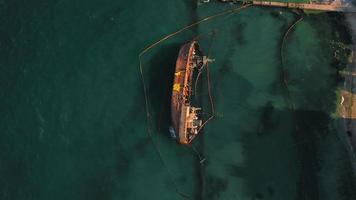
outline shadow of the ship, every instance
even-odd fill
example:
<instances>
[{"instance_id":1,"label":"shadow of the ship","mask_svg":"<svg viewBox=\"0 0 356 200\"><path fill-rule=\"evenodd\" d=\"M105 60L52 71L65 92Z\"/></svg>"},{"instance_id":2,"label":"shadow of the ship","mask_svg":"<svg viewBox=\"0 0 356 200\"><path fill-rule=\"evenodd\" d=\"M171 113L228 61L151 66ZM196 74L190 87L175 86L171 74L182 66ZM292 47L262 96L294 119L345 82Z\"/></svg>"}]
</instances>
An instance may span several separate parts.
<instances>
[{"instance_id":1,"label":"shadow of the ship","mask_svg":"<svg viewBox=\"0 0 356 200\"><path fill-rule=\"evenodd\" d=\"M170 111L171 91L173 81L173 77L175 69L175 64L180 46L177 42L173 44L165 45L159 48L151 58L146 65L147 69L148 68L146 77L148 77L147 84L148 82L148 94L150 105L150 109L152 117L153 122L152 126L160 133L165 135L169 138L169 127L171 123Z\"/></svg>"}]
</instances>

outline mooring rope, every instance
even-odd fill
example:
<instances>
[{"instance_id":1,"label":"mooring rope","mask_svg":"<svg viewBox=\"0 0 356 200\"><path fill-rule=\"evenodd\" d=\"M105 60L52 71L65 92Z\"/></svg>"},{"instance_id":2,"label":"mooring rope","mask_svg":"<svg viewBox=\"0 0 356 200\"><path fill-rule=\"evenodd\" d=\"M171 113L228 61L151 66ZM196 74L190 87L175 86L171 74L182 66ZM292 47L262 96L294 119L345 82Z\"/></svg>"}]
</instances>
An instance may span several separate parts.
<instances>
[{"instance_id":1,"label":"mooring rope","mask_svg":"<svg viewBox=\"0 0 356 200\"><path fill-rule=\"evenodd\" d=\"M201 75L204 68L204 64L199 70L198 74L196 78L194 86L194 91L195 99L197 102L197 85ZM207 56L208 60L209 59L211 52L212 43L215 36L215 32L213 32L212 35L209 46Z\"/></svg>"},{"instance_id":2,"label":"mooring rope","mask_svg":"<svg viewBox=\"0 0 356 200\"><path fill-rule=\"evenodd\" d=\"M208 21L218 17L223 16L227 14L236 12L253 5L251 4L246 4L237 8L230 9L204 18L198 21L184 27L175 32L172 33L166 36L150 45L145 48L139 55L139 58L149 50L156 46L162 42L182 32L198 25L206 21Z\"/></svg>"},{"instance_id":3,"label":"mooring rope","mask_svg":"<svg viewBox=\"0 0 356 200\"><path fill-rule=\"evenodd\" d=\"M287 103L290 109L295 110L295 106L294 103L292 103L290 91L288 85L288 81L286 75L287 71L285 65L286 67L286 63L284 55L285 44L288 36L295 26L304 19L303 15L298 15L301 17L297 20L291 25L289 27L285 33L282 40L281 48L280 52L282 67L282 74L281 74L283 78L283 84L286 90L287 94Z\"/></svg>"},{"instance_id":4,"label":"mooring rope","mask_svg":"<svg viewBox=\"0 0 356 200\"><path fill-rule=\"evenodd\" d=\"M206 67L207 78L208 92L209 98L211 109L211 115L200 127L198 131L198 133L202 130L207 123L214 118L215 114L215 111L213 98L211 92L211 84L210 77L209 66L207 62Z\"/></svg>"},{"instance_id":5,"label":"mooring rope","mask_svg":"<svg viewBox=\"0 0 356 200\"><path fill-rule=\"evenodd\" d=\"M168 167L164 159L163 158L162 154L153 138L150 125L150 119L151 115L150 114L148 97L147 90L144 77L143 72L141 57L142 54L140 53L139 59L140 69L141 78L143 87L145 100L146 114L147 132L152 143L155 149L156 153L157 153L162 164L168 173L171 180L174 185L175 190L178 195L185 199L190 199L190 197L179 190L179 189L178 185L173 177L173 174Z\"/></svg>"},{"instance_id":6,"label":"mooring rope","mask_svg":"<svg viewBox=\"0 0 356 200\"><path fill-rule=\"evenodd\" d=\"M199 133L202 129L208 122L214 118L215 113L214 104L211 92L211 88L210 75L208 67L209 63L209 61L207 61L205 67L207 70L207 76L208 92L210 104L211 112L210 116L199 128L197 132ZM215 34L213 33L210 43L208 51L207 58L209 59L211 53L212 45ZM199 72L195 82L195 88L194 86L195 92L195 96L196 94L196 90L198 81L201 74L204 68L203 67L205 66L202 66L202 68Z\"/></svg>"},{"instance_id":7,"label":"mooring rope","mask_svg":"<svg viewBox=\"0 0 356 200\"><path fill-rule=\"evenodd\" d=\"M154 47L165 41L182 32L198 25L202 23L227 14L237 12L252 5L250 4L246 4L240 7L227 10L204 18L198 21L184 27L175 32L172 33L166 36L150 45L145 48L140 52L138 57L139 61L139 70L141 78L143 89L145 101L146 116L147 130L148 135L159 157L161 162L168 173L171 180L174 185L175 190L178 195L185 199L190 199L192 198L180 191L177 183L173 176L173 174L168 167L164 159L163 158L162 154L153 138L151 129L150 125L151 120L151 116L149 106L148 92L147 89L143 72L142 56ZM208 75L208 87L210 91L210 79ZM213 118L213 114L212 116L202 125L205 125L207 121L209 121ZM212 103L212 98L210 93L209 98ZM211 108L214 114L214 107ZM207 67L207 73L209 73L208 66Z\"/></svg>"}]
</instances>

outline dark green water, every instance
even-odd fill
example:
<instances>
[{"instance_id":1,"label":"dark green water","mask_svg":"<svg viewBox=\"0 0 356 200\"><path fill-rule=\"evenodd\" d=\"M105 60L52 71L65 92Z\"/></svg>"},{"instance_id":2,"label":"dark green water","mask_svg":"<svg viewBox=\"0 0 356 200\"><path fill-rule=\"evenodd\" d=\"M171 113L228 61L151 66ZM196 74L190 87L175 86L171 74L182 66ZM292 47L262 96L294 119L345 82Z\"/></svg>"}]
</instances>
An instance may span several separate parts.
<instances>
[{"instance_id":1,"label":"dark green water","mask_svg":"<svg viewBox=\"0 0 356 200\"><path fill-rule=\"evenodd\" d=\"M296 109L292 111L286 101L288 94L282 83L280 52L281 39L288 26L297 18L288 10L252 8L202 24L167 41L148 52L143 58L145 78L149 93L153 135L166 166L162 163L146 131L147 126L143 92L138 67L138 54L146 46L166 35L196 20L234 6L227 4L212 4L198 6L191 0L173 1L159 0L151 1L75 0L47 1L1 0L0 5L0 198L5 200L24 199L42 200L67 199L86 200L93 199L181 199L172 182L173 178L180 191L195 199L232 199L245 200L276 199L285 200L294 199L350 200L355 198L356 185L344 145L337 131L337 119L332 117L335 111L337 80L337 71L333 58L332 40L344 42L343 32L335 28L335 22L342 22L337 16L324 14L306 16L288 38L286 51L289 94ZM206 127L202 136L195 141L194 146L206 158L203 167L192 149L177 145L168 135L169 117L169 95L176 56L181 44L200 34L202 47L207 52L212 32L214 32L211 55L216 60L210 67L217 117ZM202 80L201 97L205 110L209 111L205 79Z\"/></svg>"}]
</instances>

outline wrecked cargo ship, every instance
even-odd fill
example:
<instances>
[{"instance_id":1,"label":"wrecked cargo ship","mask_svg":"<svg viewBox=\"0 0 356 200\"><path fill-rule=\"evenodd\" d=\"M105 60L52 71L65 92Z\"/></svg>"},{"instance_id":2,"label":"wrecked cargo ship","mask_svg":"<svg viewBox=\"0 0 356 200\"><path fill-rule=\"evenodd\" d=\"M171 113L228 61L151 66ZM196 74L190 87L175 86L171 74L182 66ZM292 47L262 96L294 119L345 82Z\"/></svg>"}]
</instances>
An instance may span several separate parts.
<instances>
[{"instance_id":1,"label":"wrecked cargo ship","mask_svg":"<svg viewBox=\"0 0 356 200\"><path fill-rule=\"evenodd\" d=\"M195 107L191 104L193 91L192 89L193 75L199 70L201 70L206 63L208 59L202 55L197 41L193 41L185 44L181 47L177 58L172 91L171 104L171 110L172 126L169 131L174 135L178 142L178 143L188 145L197 136L202 126L202 121L201 117L199 113L201 109L200 107Z\"/></svg>"}]
</instances>

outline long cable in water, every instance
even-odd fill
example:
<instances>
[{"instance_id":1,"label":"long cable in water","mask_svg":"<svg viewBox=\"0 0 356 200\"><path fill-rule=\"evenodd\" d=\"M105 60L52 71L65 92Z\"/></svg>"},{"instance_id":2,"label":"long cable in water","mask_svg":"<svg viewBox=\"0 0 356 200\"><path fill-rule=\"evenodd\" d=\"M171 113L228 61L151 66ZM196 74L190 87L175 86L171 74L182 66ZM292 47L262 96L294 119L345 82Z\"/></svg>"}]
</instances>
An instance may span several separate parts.
<instances>
[{"instance_id":1,"label":"long cable in water","mask_svg":"<svg viewBox=\"0 0 356 200\"><path fill-rule=\"evenodd\" d=\"M175 189L175 190L179 195L185 199L190 199L190 197L182 192L180 191L171 171L169 169L166 163L163 158L162 154L154 140L152 134L150 124L151 119L150 121L151 116L150 114L148 94L144 76L143 71L142 56L151 49L156 46L168 39L182 32L198 25L202 23L227 14L237 12L241 10L250 6L251 6L251 4L247 4L240 7L227 10L216 14L211 16L206 17L198 21L184 27L175 32L172 33L166 36L152 44L148 46L142 51L139 54L139 70L144 93L145 103L147 127L147 132L152 143L164 167L168 173L171 180L174 185ZM208 121L213 118L213 114L208 120ZM210 100L212 103L212 98L210 94ZM212 107L212 110L214 114L214 107ZM208 83L208 87L210 88L210 83ZM207 121L203 124L204 125L205 125ZM207 69L208 71L208 67L207 65Z\"/></svg>"},{"instance_id":2,"label":"long cable in water","mask_svg":"<svg viewBox=\"0 0 356 200\"><path fill-rule=\"evenodd\" d=\"M196 101L197 101L197 85L200 78L203 70L204 68L204 66L202 66L200 70L199 68L199 71L195 81L194 88L194 93ZM214 32L213 31L211 38L208 50L207 57L208 58L210 58L212 43L216 33Z\"/></svg>"},{"instance_id":3,"label":"long cable in water","mask_svg":"<svg viewBox=\"0 0 356 200\"><path fill-rule=\"evenodd\" d=\"M283 84L286 90L287 94L287 102L290 108L290 109L294 110L295 109L295 105L293 104L291 100L291 96L290 91L288 85L288 81L286 75L286 63L284 55L285 44L288 36L295 26L304 19L303 15L300 15L300 18L297 20L291 25L289 27L285 33L282 40L281 49L280 53L281 53L282 72L283 82Z\"/></svg>"},{"instance_id":4,"label":"long cable in water","mask_svg":"<svg viewBox=\"0 0 356 200\"><path fill-rule=\"evenodd\" d=\"M230 9L204 18L198 21L184 27L175 32L172 33L166 36L150 45L145 48L139 55L139 58L149 50L162 42L182 32L198 25L206 21L208 21L218 17L223 16L227 14L236 12L253 5L251 4L246 4L237 8Z\"/></svg>"},{"instance_id":5,"label":"long cable in water","mask_svg":"<svg viewBox=\"0 0 356 200\"><path fill-rule=\"evenodd\" d=\"M214 105L211 93L210 82L210 76L208 72L207 71L208 85L208 93L210 101L211 109L210 117L200 126L197 132L199 133L202 129L207 123L208 122L213 119L215 113L214 112ZM204 64L199 71L199 72L195 81L194 91L195 91L194 93L196 101L197 101L197 85L200 77L203 71L205 66L208 67L208 65L209 61L207 61L204 67ZM196 150L194 146L192 146L192 148L197 155L199 159L199 163L202 165L204 163L205 159L206 158L202 157L200 153ZM207 57L209 59L211 54L211 50L214 37L215 37L215 33L213 32L209 46Z\"/></svg>"},{"instance_id":6,"label":"long cable in water","mask_svg":"<svg viewBox=\"0 0 356 200\"><path fill-rule=\"evenodd\" d=\"M211 91L211 84L210 77L209 66L209 62L206 62L205 68L206 68L207 77L208 93L210 103L211 113L209 118L199 127L198 132L199 133L202 129L209 121L213 119L215 115L215 111L213 99ZM214 35L213 36L211 39L211 40L208 52L208 58L210 57L212 44L213 43ZM197 84L197 78L195 85L195 89L197 85ZM199 76L201 74L202 70L201 70L198 75Z\"/></svg>"},{"instance_id":7,"label":"long cable in water","mask_svg":"<svg viewBox=\"0 0 356 200\"><path fill-rule=\"evenodd\" d=\"M211 107L211 115L200 127L198 131L199 133L205 125L211 120L213 119L215 115L215 111L213 99L211 92L211 88L210 75L208 63L206 65L207 81L208 87L208 91L209 99Z\"/></svg>"}]
</instances>

